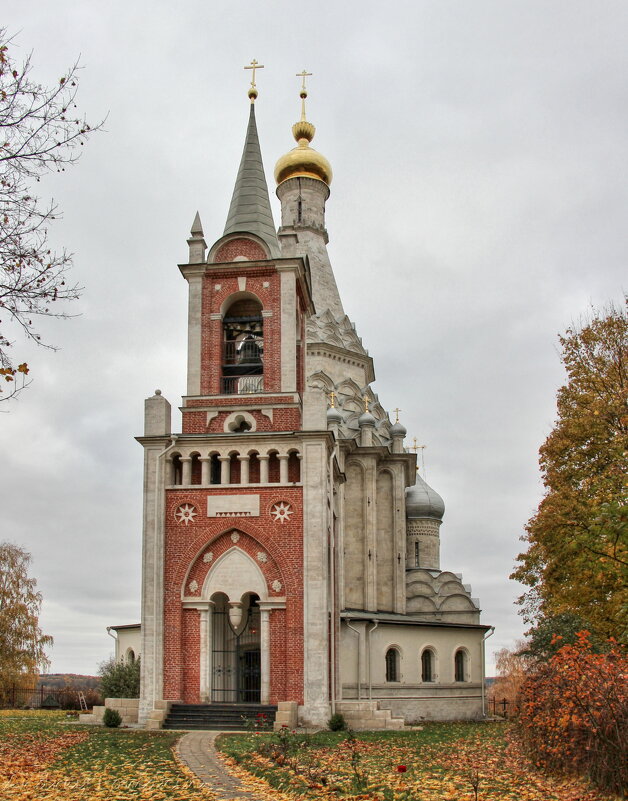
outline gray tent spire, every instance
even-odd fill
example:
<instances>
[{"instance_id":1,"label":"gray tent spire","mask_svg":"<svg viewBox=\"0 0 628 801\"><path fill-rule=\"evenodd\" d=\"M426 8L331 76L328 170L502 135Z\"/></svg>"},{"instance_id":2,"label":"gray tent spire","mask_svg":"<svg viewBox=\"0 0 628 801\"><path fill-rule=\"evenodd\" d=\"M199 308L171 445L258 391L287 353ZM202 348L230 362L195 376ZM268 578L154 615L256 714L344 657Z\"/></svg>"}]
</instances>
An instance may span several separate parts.
<instances>
[{"instance_id":1,"label":"gray tent spire","mask_svg":"<svg viewBox=\"0 0 628 801\"><path fill-rule=\"evenodd\" d=\"M224 231L224 235L236 233L250 233L258 236L269 246L272 257L279 257L280 251L270 203L267 185L262 160L255 118L253 101L250 107L250 114L243 153Z\"/></svg>"}]
</instances>

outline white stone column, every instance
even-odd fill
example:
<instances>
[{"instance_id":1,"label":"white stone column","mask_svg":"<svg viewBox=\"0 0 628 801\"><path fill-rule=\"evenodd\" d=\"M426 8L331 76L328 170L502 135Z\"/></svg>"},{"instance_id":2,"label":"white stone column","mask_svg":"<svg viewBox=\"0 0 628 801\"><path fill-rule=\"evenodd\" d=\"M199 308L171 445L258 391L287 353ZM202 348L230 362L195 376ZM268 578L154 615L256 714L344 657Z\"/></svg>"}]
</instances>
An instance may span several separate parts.
<instances>
[{"instance_id":1,"label":"white stone column","mask_svg":"<svg viewBox=\"0 0 628 801\"><path fill-rule=\"evenodd\" d=\"M260 484L268 484L269 466L269 459L268 455L259 454L258 457L260 465Z\"/></svg>"},{"instance_id":2,"label":"white stone column","mask_svg":"<svg viewBox=\"0 0 628 801\"><path fill-rule=\"evenodd\" d=\"M188 457L181 456L182 470L182 485L187 486L191 485L191 475L192 461L191 457L187 456Z\"/></svg>"},{"instance_id":3,"label":"white stone column","mask_svg":"<svg viewBox=\"0 0 628 801\"><path fill-rule=\"evenodd\" d=\"M288 463L289 455L285 454L278 455L280 466L280 473L279 484L288 484Z\"/></svg>"},{"instance_id":4,"label":"white stone column","mask_svg":"<svg viewBox=\"0 0 628 801\"><path fill-rule=\"evenodd\" d=\"M168 456L165 459L165 485L170 486L174 484L174 466L172 457Z\"/></svg>"},{"instance_id":5,"label":"white stone column","mask_svg":"<svg viewBox=\"0 0 628 801\"><path fill-rule=\"evenodd\" d=\"M240 463L240 484L249 484L249 470L250 456L238 456Z\"/></svg>"},{"instance_id":6,"label":"white stone column","mask_svg":"<svg viewBox=\"0 0 628 801\"><path fill-rule=\"evenodd\" d=\"M270 610L262 607L260 610L260 665L261 671L260 702L263 704L269 704L270 695Z\"/></svg>"},{"instance_id":7,"label":"white stone column","mask_svg":"<svg viewBox=\"0 0 628 801\"><path fill-rule=\"evenodd\" d=\"M201 485L206 486L210 484L211 458L206 456L200 457L201 467Z\"/></svg>"},{"instance_id":8,"label":"white stone column","mask_svg":"<svg viewBox=\"0 0 628 801\"><path fill-rule=\"evenodd\" d=\"M199 613L200 617L199 645L200 653L200 680L199 684L200 700L203 704L209 702L208 677L208 653L210 645L208 643L208 623L209 613L207 609L201 609Z\"/></svg>"},{"instance_id":9,"label":"white stone column","mask_svg":"<svg viewBox=\"0 0 628 801\"><path fill-rule=\"evenodd\" d=\"M223 485L228 485L230 482L230 461L231 461L229 456L218 456L221 466L221 470L220 483Z\"/></svg>"}]
</instances>

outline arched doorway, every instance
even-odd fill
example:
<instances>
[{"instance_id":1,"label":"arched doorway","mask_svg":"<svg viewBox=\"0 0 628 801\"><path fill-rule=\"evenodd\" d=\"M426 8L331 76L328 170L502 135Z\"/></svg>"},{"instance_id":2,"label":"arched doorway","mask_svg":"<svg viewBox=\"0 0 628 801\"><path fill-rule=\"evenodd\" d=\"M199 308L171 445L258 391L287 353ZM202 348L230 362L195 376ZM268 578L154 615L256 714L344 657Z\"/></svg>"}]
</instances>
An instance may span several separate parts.
<instances>
[{"instance_id":1,"label":"arched doorway","mask_svg":"<svg viewBox=\"0 0 628 801\"><path fill-rule=\"evenodd\" d=\"M217 593L211 598L214 604L213 615L211 697L212 702L231 703L259 703L261 698L261 639L260 634L261 620L258 594L246 593L238 603L232 603L224 593Z\"/></svg>"}]
</instances>

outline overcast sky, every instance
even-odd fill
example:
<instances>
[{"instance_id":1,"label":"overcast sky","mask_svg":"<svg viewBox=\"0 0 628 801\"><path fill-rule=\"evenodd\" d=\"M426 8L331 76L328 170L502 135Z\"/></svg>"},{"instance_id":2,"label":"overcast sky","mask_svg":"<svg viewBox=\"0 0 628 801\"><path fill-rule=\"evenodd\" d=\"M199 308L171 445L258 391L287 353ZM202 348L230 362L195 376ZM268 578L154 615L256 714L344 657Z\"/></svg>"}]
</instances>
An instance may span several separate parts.
<instances>
[{"instance_id":1,"label":"overcast sky","mask_svg":"<svg viewBox=\"0 0 628 801\"><path fill-rule=\"evenodd\" d=\"M519 537L542 496L536 453L555 420L555 392L564 379L556 336L591 307L622 301L628 246L628 5L624 2L395 1L291 2L284 0L49 2L22 1L3 8L3 23L15 37L11 52L18 61L33 50L33 77L51 85L79 55L83 66L78 103L93 123L107 114L106 131L92 137L78 166L37 186L42 195L57 200L65 215L51 230L52 242L75 253L73 276L85 289L70 321L42 324L46 339L60 347L56 354L15 340L14 355L30 364L34 383L0 415L3 447L0 476L3 493L2 537L29 549L44 602L41 626L55 638L51 671L93 673L113 649L105 626L139 621L143 449L132 439L143 432L143 400L159 387L176 409L185 388L187 287L176 266L187 259L186 237L198 209L208 243L222 235L249 114L245 65L255 58L266 66L258 74L258 128L277 224L279 216L272 175L275 160L294 145L289 129L299 116L297 71L310 70L308 116L318 129L313 145L329 159L335 172L326 214L331 256L343 303L375 361L375 389L386 409L398 406L409 435L423 444L428 481L446 500L442 533L442 567L461 573L481 601L483 622L497 627L487 646L489 675L494 651L513 644L525 628L513 602L522 589L508 579L521 545Z\"/></svg>"}]
</instances>

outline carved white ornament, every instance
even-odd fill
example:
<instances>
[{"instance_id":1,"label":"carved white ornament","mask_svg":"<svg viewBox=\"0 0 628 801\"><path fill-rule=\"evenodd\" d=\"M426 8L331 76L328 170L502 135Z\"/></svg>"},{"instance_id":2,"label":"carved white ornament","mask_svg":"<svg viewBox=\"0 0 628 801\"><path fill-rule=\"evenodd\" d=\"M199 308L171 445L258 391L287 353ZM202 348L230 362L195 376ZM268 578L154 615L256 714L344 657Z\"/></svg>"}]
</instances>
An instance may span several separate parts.
<instances>
[{"instance_id":1,"label":"carved white ornament","mask_svg":"<svg viewBox=\"0 0 628 801\"><path fill-rule=\"evenodd\" d=\"M280 592L282 588L282 584L279 580L275 580L272 584L272 589L276 592Z\"/></svg>"},{"instance_id":2,"label":"carved white ornament","mask_svg":"<svg viewBox=\"0 0 628 801\"><path fill-rule=\"evenodd\" d=\"M212 561L213 559L213 552L206 552L203 557L203 562L208 563Z\"/></svg>"},{"instance_id":3,"label":"carved white ornament","mask_svg":"<svg viewBox=\"0 0 628 801\"><path fill-rule=\"evenodd\" d=\"M186 527L191 522L193 522L198 513L194 505L188 503L180 505L175 512L175 518L178 523L185 523Z\"/></svg>"},{"instance_id":4,"label":"carved white ornament","mask_svg":"<svg viewBox=\"0 0 628 801\"><path fill-rule=\"evenodd\" d=\"M284 502L280 502L273 505L271 513L275 522L283 523L289 521L293 511L291 504Z\"/></svg>"},{"instance_id":5,"label":"carved white ornament","mask_svg":"<svg viewBox=\"0 0 628 801\"><path fill-rule=\"evenodd\" d=\"M189 584L189 590L192 592L196 592L198 589L198 584L196 580L192 580Z\"/></svg>"},{"instance_id":6,"label":"carved white ornament","mask_svg":"<svg viewBox=\"0 0 628 801\"><path fill-rule=\"evenodd\" d=\"M231 537L232 542L236 543L238 542L240 538L240 534L237 532L232 532Z\"/></svg>"},{"instance_id":7,"label":"carved white ornament","mask_svg":"<svg viewBox=\"0 0 628 801\"><path fill-rule=\"evenodd\" d=\"M267 554L263 552L258 552L257 554L257 558L259 562L266 563L268 559Z\"/></svg>"}]
</instances>

